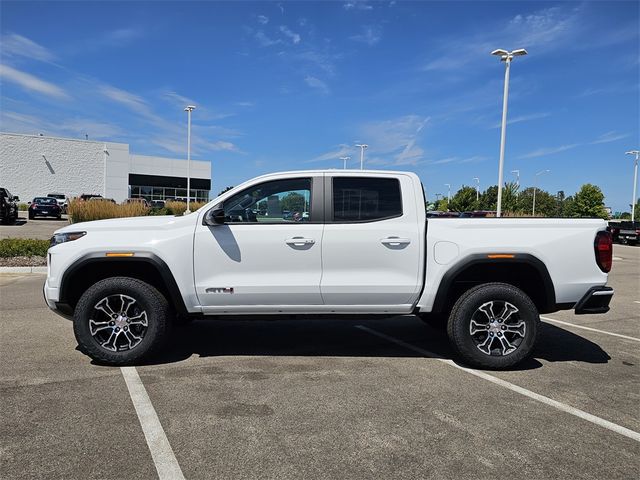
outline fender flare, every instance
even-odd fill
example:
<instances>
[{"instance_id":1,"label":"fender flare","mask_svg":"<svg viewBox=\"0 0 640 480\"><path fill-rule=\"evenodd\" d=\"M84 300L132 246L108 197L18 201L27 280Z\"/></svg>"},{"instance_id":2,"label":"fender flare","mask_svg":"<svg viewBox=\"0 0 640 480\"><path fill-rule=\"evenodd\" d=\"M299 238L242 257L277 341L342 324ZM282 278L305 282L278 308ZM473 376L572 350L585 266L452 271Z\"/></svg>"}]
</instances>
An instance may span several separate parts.
<instances>
[{"instance_id":1,"label":"fender flare","mask_svg":"<svg viewBox=\"0 0 640 480\"><path fill-rule=\"evenodd\" d=\"M128 257L107 257L105 252L92 252L81 257L72 263L63 273L60 283L60 298L59 303L64 304L68 304L69 299L65 293L69 291L69 283L74 273L90 264L115 262L122 263L143 263L152 265L158 271L170 297L169 299L176 309L179 314L186 314L187 310L179 288L171 271L167 264L158 256L149 252L136 252L134 256Z\"/></svg>"},{"instance_id":2,"label":"fender flare","mask_svg":"<svg viewBox=\"0 0 640 480\"><path fill-rule=\"evenodd\" d=\"M431 311L439 313L445 310L448 299L448 295L451 288L458 275L468 268L475 265L488 264L494 265L498 264L503 265L527 265L533 267L538 273L542 280L544 292L544 305L539 309L541 313L546 313L557 310L556 303L555 289L546 265L538 258L530 254L508 254L514 256L510 258L489 258L490 253L479 253L470 255L452 266L444 275L441 279Z\"/></svg>"}]
</instances>

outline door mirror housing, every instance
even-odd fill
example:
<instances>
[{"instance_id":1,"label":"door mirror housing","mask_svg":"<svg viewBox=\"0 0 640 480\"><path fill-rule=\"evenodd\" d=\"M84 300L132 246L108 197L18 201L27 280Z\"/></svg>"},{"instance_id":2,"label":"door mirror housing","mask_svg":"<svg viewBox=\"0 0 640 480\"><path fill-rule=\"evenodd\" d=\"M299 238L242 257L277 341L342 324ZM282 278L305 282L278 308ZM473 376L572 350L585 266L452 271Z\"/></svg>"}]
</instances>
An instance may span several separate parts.
<instances>
[{"instance_id":1,"label":"door mirror housing","mask_svg":"<svg viewBox=\"0 0 640 480\"><path fill-rule=\"evenodd\" d=\"M14 195L13 200L17 202L21 200L20 199L19 196L15 196Z\"/></svg>"},{"instance_id":2,"label":"door mirror housing","mask_svg":"<svg viewBox=\"0 0 640 480\"><path fill-rule=\"evenodd\" d=\"M225 214L223 206L216 206L209 210L205 215L203 219L203 224L209 226L216 226L221 225L225 223Z\"/></svg>"}]
</instances>

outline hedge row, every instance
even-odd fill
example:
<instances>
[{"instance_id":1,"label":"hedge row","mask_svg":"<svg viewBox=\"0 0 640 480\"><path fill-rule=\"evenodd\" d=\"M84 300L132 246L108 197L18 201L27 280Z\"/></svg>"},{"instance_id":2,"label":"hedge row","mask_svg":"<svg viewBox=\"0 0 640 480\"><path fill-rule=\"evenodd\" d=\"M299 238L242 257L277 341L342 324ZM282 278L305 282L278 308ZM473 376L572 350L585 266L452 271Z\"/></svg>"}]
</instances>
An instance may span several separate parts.
<instances>
[{"instance_id":1,"label":"hedge row","mask_svg":"<svg viewBox=\"0 0 640 480\"><path fill-rule=\"evenodd\" d=\"M16 238L7 238L3 239L0 239L0 257L4 258L20 256L46 256L50 244L49 240L28 239Z\"/></svg>"},{"instance_id":2,"label":"hedge row","mask_svg":"<svg viewBox=\"0 0 640 480\"><path fill-rule=\"evenodd\" d=\"M120 205L107 201L89 201L73 200L69 205L68 210L70 222L75 223L104 219L143 216L150 215L183 215L186 210L186 202L167 201L164 208L156 209L151 209L145 206L141 203L132 203ZM191 211L195 211L206 204L203 202L191 202L190 207Z\"/></svg>"}]
</instances>

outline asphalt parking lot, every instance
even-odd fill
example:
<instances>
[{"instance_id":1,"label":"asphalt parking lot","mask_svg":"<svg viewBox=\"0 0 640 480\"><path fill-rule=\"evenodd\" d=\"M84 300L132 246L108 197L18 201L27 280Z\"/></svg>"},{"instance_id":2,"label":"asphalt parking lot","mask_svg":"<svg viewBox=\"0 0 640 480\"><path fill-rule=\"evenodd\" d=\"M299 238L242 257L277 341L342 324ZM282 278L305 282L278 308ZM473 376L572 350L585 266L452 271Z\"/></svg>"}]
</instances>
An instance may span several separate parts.
<instances>
[{"instance_id":1,"label":"asphalt parking lot","mask_svg":"<svg viewBox=\"0 0 640 480\"><path fill-rule=\"evenodd\" d=\"M62 215L61 219L46 217L37 217L31 220L27 219L28 215L26 211L20 211L18 220L12 225L0 225L0 238L19 238L50 239L54 231L68 225L68 220L67 215Z\"/></svg>"},{"instance_id":2,"label":"asphalt parking lot","mask_svg":"<svg viewBox=\"0 0 640 480\"><path fill-rule=\"evenodd\" d=\"M71 323L48 311L41 296L42 275L0 276L0 346L2 415L0 425L0 471L4 479L53 478L271 479L492 478L637 478L640 462L640 248L617 246L610 283L617 291L607 315L576 316L568 311L545 315L539 346L533 358L516 370L505 372L468 371L453 361L445 337L410 316L381 320L197 321L174 333L170 350L153 364L123 369L94 365L76 349Z\"/></svg>"}]
</instances>

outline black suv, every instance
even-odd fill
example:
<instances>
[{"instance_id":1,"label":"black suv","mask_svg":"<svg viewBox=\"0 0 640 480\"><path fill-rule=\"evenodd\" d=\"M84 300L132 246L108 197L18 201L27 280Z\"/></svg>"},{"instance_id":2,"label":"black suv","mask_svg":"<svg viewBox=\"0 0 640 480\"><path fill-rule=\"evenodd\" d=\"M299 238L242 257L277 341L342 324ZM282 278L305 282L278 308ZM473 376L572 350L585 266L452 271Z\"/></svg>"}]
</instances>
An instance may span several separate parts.
<instances>
[{"instance_id":1,"label":"black suv","mask_svg":"<svg viewBox=\"0 0 640 480\"><path fill-rule=\"evenodd\" d=\"M0 188L0 221L5 224L15 223L18 217L18 209L17 202L19 201L19 197L13 195L5 188Z\"/></svg>"}]
</instances>

